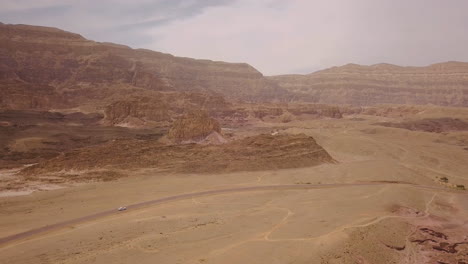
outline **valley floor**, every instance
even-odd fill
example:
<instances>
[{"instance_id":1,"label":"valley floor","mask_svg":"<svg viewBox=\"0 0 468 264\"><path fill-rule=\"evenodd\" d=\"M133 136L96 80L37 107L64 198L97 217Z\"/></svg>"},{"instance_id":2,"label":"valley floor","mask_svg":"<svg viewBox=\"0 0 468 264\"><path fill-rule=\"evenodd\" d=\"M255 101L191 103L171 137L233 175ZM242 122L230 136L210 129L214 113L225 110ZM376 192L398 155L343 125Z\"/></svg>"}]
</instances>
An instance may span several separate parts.
<instances>
[{"instance_id":1,"label":"valley floor","mask_svg":"<svg viewBox=\"0 0 468 264\"><path fill-rule=\"evenodd\" d=\"M29 195L0 198L0 238L37 228L132 204L180 194L222 189L274 185L310 186L315 188L264 190L224 193L189 198L156 205L150 205L113 214L0 245L0 259L7 263L331 263L468 263L468 192L458 189L457 185L468 186L468 152L453 139L467 136L462 133L427 133L373 125L379 118L367 116L337 120L294 121L286 124L270 123L259 123L255 129L239 131L240 136L274 130L289 134L305 133L314 137L338 163L305 168L247 172L193 174L163 173L155 169L141 168L125 172L131 176L108 182L90 183L55 190L35 192ZM329 186L325 184L350 184L343 186ZM369 182L376 183L369 185L356 185Z\"/></svg>"}]
</instances>

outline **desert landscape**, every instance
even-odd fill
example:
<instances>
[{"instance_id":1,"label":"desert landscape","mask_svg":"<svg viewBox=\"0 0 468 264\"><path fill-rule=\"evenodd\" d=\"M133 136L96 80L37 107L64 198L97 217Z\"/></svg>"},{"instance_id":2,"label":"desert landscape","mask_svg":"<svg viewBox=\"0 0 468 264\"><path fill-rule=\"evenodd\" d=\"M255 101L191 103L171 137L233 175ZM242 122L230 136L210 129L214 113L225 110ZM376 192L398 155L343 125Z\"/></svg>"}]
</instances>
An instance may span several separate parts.
<instances>
[{"instance_id":1,"label":"desert landscape","mask_svg":"<svg viewBox=\"0 0 468 264\"><path fill-rule=\"evenodd\" d=\"M111 43L96 42L60 29L27 25L0 24L0 263L55 263L329 263L413 263L468 264L468 67L468 63L451 61L422 67L407 67L385 64L367 66L350 64L303 75L266 76L248 64L193 59Z\"/></svg>"}]
</instances>

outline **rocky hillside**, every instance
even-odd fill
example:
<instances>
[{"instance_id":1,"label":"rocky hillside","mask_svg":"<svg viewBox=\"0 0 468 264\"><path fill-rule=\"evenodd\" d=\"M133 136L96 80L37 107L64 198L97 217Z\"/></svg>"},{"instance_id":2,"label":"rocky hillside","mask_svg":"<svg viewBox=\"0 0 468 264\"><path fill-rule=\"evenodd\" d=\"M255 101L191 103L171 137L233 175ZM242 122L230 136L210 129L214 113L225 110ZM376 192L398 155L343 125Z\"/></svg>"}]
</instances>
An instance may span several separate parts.
<instances>
[{"instance_id":1,"label":"rocky hillside","mask_svg":"<svg viewBox=\"0 0 468 264\"><path fill-rule=\"evenodd\" d=\"M106 168L113 169L152 168L158 168L164 171L190 173L218 173L238 171L272 170L279 169L316 166L325 163L336 163L329 153L316 142L314 138L303 134L295 135L286 134L274 136L266 134L255 135L220 145L200 145L196 144L166 145L154 140L114 140L101 145L82 148L61 155L57 157L27 168L23 170L23 174L28 176L32 179L37 179L38 175L45 175L51 173L73 180L77 176L65 172L74 171L82 171Z\"/></svg>"},{"instance_id":2,"label":"rocky hillside","mask_svg":"<svg viewBox=\"0 0 468 264\"><path fill-rule=\"evenodd\" d=\"M381 64L369 66L350 64L340 67L335 67L306 75L289 75L275 76L268 78L276 82L283 88L296 94L296 100L304 100L310 102L330 104L347 104L365 106L379 104L432 104L444 106L468 106L468 63L456 62L448 62L422 67L403 67L387 64Z\"/></svg>"},{"instance_id":3,"label":"rocky hillside","mask_svg":"<svg viewBox=\"0 0 468 264\"><path fill-rule=\"evenodd\" d=\"M398 123L388 122L384 122L376 123L376 125L383 125L381 126L400 128L415 131L422 131L427 132L440 133L454 131L468 131L468 122L466 121L455 118L451 118L445 117L447 118L436 118L416 120L411 120L405 121Z\"/></svg>"},{"instance_id":4,"label":"rocky hillside","mask_svg":"<svg viewBox=\"0 0 468 264\"><path fill-rule=\"evenodd\" d=\"M79 35L53 28L22 25L8 25L0 24L0 108L19 109L43 109L77 107L84 104L101 103L112 97L116 97L120 95L137 94L142 91L155 91L196 92L218 94L230 99L240 99L250 101L275 100L283 97L287 93L251 66L244 63L230 63L183 58L143 49L132 49L125 46L108 43L100 43L88 40Z\"/></svg>"},{"instance_id":5,"label":"rocky hillside","mask_svg":"<svg viewBox=\"0 0 468 264\"><path fill-rule=\"evenodd\" d=\"M150 93L145 93L135 96L129 96L114 101L106 106L104 111L105 115L106 124L131 127L145 127L170 122L186 113L201 110L206 110L209 114L216 115L219 119L231 114L231 104L221 96L217 95L188 92L152 92Z\"/></svg>"},{"instance_id":6,"label":"rocky hillside","mask_svg":"<svg viewBox=\"0 0 468 264\"><path fill-rule=\"evenodd\" d=\"M205 138L209 135L214 132L221 133L221 127L218 121L214 119L209 117L207 113L202 111L197 111L188 114L179 119L174 122L172 127L169 131L168 135L170 139L171 139L177 143L181 143L185 141L194 141L201 140Z\"/></svg>"},{"instance_id":7,"label":"rocky hillside","mask_svg":"<svg viewBox=\"0 0 468 264\"><path fill-rule=\"evenodd\" d=\"M379 104L432 104L446 106L468 106L468 63L452 62L437 64L425 67L403 67L386 64L363 66L352 64L332 68L306 75L284 75L265 78L261 73L246 63L230 63L177 57L167 54L141 49L132 49L126 46L109 43L100 43L88 40L79 35L54 28L22 25L8 25L0 24L0 109L38 109L43 110L73 108L103 111L110 105L130 97L158 97L163 93L196 93L206 95L224 97L227 101L270 102L302 102L328 104L346 104L364 106ZM148 114L157 120L166 119L166 114L160 112L156 113L150 108ZM123 122L119 115L116 122Z\"/></svg>"},{"instance_id":8,"label":"rocky hillside","mask_svg":"<svg viewBox=\"0 0 468 264\"><path fill-rule=\"evenodd\" d=\"M46 160L73 149L102 144L109 141L120 139L157 139L167 133L166 129L153 128L150 130L121 128L123 127L103 126L100 125L104 116L101 114L65 113L41 111L11 110L0 111L0 170L4 169L13 168Z\"/></svg>"}]
</instances>

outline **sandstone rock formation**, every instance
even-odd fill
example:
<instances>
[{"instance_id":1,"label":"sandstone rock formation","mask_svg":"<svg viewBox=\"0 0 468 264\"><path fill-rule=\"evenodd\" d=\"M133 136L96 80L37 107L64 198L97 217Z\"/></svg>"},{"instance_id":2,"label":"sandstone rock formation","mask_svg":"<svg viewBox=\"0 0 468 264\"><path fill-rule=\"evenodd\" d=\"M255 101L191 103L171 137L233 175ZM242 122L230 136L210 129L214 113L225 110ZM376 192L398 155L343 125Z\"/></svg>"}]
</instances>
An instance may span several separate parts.
<instances>
[{"instance_id":1,"label":"sandstone rock formation","mask_svg":"<svg viewBox=\"0 0 468 264\"><path fill-rule=\"evenodd\" d=\"M75 113L65 114L53 112L8 110L6 111L0 111L0 169L18 167L54 157L60 153L75 148L92 145L99 144L117 137L134 137L136 133L130 133L116 129L99 127L98 123L102 120L103 116L98 114L91 114Z\"/></svg>"},{"instance_id":2,"label":"sandstone rock formation","mask_svg":"<svg viewBox=\"0 0 468 264\"><path fill-rule=\"evenodd\" d=\"M456 62L449 62L431 65L426 67L403 67L387 64L381 64L369 66L350 64L344 66L331 68L306 75L293 75L271 76L270 80L276 81L279 85L295 95L295 100L302 100L310 102L329 104L346 104L364 106L379 104L432 104L446 106L468 106L468 63Z\"/></svg>"},{"instance_id":3,"label":"sandstone rock formation","mask_svg":"<svg viewBox=\"0 0 468 264\"><path fill-rule=\"evenodd\" d=\"M312 117L318 118L325 117L332 118L336 118L338 119L343 117L342 113L339 107L331 105L315 104L301 104L295 103L297 104L289 104L287 108L290 113L296 116L307 115L314 116Z\"/></svg>"},{"instance_id":4,"label":"sandstone rock formation","mask_svg":"<svg viewBox=\"0 0 468 264\"><path fill-rule=\"evenodd\" d=\"M130 98L126 100L116 101L107 106L105 110L106 119L113 125L130 126L142 126L148 120L159 122L170 121L169 111L167 103L156 97L137 97L133 98ZM135 124L137 119L141 122L139 125Z\"/></svg>"},{"instance_id":5,"label":"sandstone rock formation","mask_svg":"<svg viewBox=\"0 0 468 264\"><path fill-rule=\"evenodd\" d=\"M468 122L466 121L454 118L450 118L436 118L416 120L406 121L398 123L387 122L375 123L378 125L389 127L401 128L414 131L419 131L439 133L453 131L468 131Z\"/></svg>"},{"instance_id":6,"label":"sandstone rock formation","mask_svg":"<svg viewBox=\"0 0 468 264\"><path fill-rule=\"evenodd\" d=\"M303 134L295 135L282 134L274 136L266 134L262 134L230 142L221 146L217 145L184 144L174 145L167 145L155 140L117 140L108 142L102 145L83 148L65 153L55 158L24 169L22 173L33 179L40 174L58 173L62 177L69 177L69 173L60 174L61 171L80 170L86 170L106 167L120 169L143 168L157 168L165 171L189 173L217 173L239 171L269 170L313 166L325 163L333 163L337 162L311 137Z\"/></svg>"},{"instance_id":7,"label":"sandstone rock formation","mask_svg":"<svg viewBox=\"0 0 468 264\"><path fill-rule=\"evenodd\" d=\"M286 92L249 65L244 63L229 63L177 57L168 54L107 43L100 43L88 40L79 35L53 28L22 25L0 25L0 108L19 109L41 109L77 107L94 101L98 104L117 94L137 94L143 91L157 91L198 92L216 94L232 99L241 99L251 101L280 99Z\"/></svg>"},{"instance_id":8,"label":"sandstone rock formation","mask_svg":"<svg viewBox=\"0 0 468 264\"><path fill-rule=\"evenodd\" d=\"M209 117L207 113L202 111L198 111L190 113L175 121L173 125L168 134L169 139L173 140L177 143L192 142L200 141L204 139L211 134L216 133L221 133L221 127L218 121L214 119Z\"/></svg>"},{"instance_id":9,"label":"sandstone rock formation","mask_svg":"<svg viewBox=\"0 0 468 264\"><path fill-rule=\"evenodd\" d=\"M151 127L153 125L161 126L167 125L185 113L197 111L205 111L210 115L222 119L233 114L232 104L219 95L206 93L182 92L166 92L149 91L139 94L118 98L105 106L106 123L119 126L125 126L128 120L139 121L144 126Z\"/></svg>"},{"instance_id":10,"label":"sandstone rock formation","mask_svg":"<svg viewBox=\"0 0 468 264\"><path fill-rule=\"evenodd\" d=\"M288 122L298 118L314 119L323 118L342 118L342 114L340 108L336 106L320 104L303 103L299 103L289 103L288 104L282 103L272 104L274 103L253 104L245 105L245 108L240 111L244 111L253 118L265 121L282 122Z\"/></svg>"},{"instance_id":11,"label":"sandstone rock formation","mask_svg":"<svg viewBox=\"0 0 468 264\"><path fill-rule=\"evenodd\" d=\"M429 104L457 106L468 106L468 63L454 62L442 63L424 67L403 67L386 64L363 66L352 64L332 68L306 75L284 75L265 78L261 73L246 63L229 63L177 57L167 54L109 43L100 43L88 40L79 35L53 28L22 25L10 25L0 24L0 109L38 109L42 110L87 107L92 106L96 109L101 109L127 95L140 96L149 92L186 92L221 96L231 101L303 102L338 105L345 104L364 106L379 104Z\"/></svg>"}]
</instances>

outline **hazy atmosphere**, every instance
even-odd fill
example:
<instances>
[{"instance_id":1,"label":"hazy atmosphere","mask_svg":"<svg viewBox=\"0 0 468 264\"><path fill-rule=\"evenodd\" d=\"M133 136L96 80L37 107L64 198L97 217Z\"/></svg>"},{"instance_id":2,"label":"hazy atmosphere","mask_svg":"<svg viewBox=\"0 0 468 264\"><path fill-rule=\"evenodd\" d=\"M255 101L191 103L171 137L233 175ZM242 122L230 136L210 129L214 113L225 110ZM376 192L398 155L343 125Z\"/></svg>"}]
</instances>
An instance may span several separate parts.
<instances>
[{"instance_id":1,"label":"hazy atmosphere","mask_svg":"<svg viewBox=\"0 0 468 264\"><path fill-rule=\"evenodd\" d=\"M78 33L89 39L124 44L136 48L145 48L188 57L236 62L248 62L266 75L293 73L307 73L324 68L348 63L373 64L384 62L395 64L420 66L449 60L468 61L468 35L466 31L468 24L468 1L460 0L443 1L439 0L323 0L309 1L293 0L289 1L273 0L248 1L244 0L138 0L134 1L114 0L93 1L49 0L1 0L0 21L4 23L15 23L51 26Z\"/></svg>"}]
</instances>

